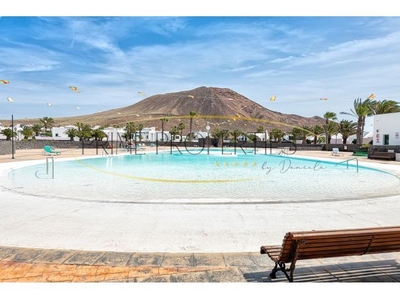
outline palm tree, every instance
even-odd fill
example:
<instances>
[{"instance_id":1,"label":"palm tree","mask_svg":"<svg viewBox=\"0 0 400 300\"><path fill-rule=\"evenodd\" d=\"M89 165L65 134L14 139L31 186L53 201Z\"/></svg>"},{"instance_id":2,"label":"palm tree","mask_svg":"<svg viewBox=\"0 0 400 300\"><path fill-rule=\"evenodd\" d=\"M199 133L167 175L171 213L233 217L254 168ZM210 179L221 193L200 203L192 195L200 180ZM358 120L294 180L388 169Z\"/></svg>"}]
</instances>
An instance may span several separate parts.
<instances>
[{"instance_id":1,"label":"palm tree","mask_svg":"<svg viewBox=\"0 0 400 300\"><path fill-rule=\"evenodd\" d=\"M54 125L55 122L53 118L49 117L42 117L44 118L40 118L39 120L43 125L45 133L46 133L48 129L51 129Z\"/></svg>"},{"instance_id":2,"label":"palm tree","mask_svg":"<svg viewBox=\"0 0 400 300\"><path fill-rule=\"evenodd\" d=\"M74 128L69 128L64 132L70 139L70 141L73 141L76 136L77 136L78 132L78 130Z\"/></svg>"},{"instance_id":3,"label":"palm tree","mask_svg":"<svg viewBox=\"0 0 400 300\"><path fill-rule=\"evenodd\" d=\"M296 143L298 137L302 135L302 130L298 127L294 127L292 130L291 135L292 133L293 138L293 142Z\"/></svg>"},{"instance_id":4,"label":"palm tree","mask_svg":"<svg viewBox=\"0 0 400 300\"><path fill-rule=\"evenodd\" d=\"M189 127L190 131L189 133L191 134L192 133L192 129L193 117L195 117L197 115L196 111L190 111L190 129Z\"/></svg>"},{"instance_id":5,"label":"palm tree","mask_svg":"<svg viewBox=\"0 0 400 300\"><path fill-rule=\"evenodd\" d=\"M91 135L94 139L96 141L100 141L106 137L107 137L107 136L103 130L99 128L92 130Z\"/></svg>"},{"instance_id":6,"label":"palm tree","mask_svg":"<svg viewBox=\"0 0 400 300\"><path fill-rule=\"evenodd\" d=\"M135 123L133 122L128 122L125 127L125 132L124 137L126 140L127 141L132 139L132 135L136 133L137 129L137 127Z\"/></svg>"},{"instance_id":7,"label":"palm tree","mask_svg":"<svg viewBox=\"0 0 400 300\"><path fill-rule=\"evenodd\" d=\"M185 124L181 122L182 123L179 123L177 128L178 128L179 131L181 136L181 141L182 139L182 133L185 128Z\"/></svg>"},{"instance_id":8,"label":"palm tree","mask_svg":"<svg viewBox=\"0 0 400 300\"><path fill-rule=\"evenodd\" d=\"M316 125L311 128L311 131L314 137L314 139L313 143L316 144L317 144L318 136L322 134L323 132L324 134L324 129L323 127L319 125Z\"/></svg>"},{"instance_id":9,"label":"palm tree","mask_svg":"<svg viewBox=\"0 0 400 300\"><path fill-rule=\"evenodd\" d=\"M352 121L346 120L341 120L338 124L338 129L337 127L338 132L342 135L343 140L343 144L346 144L347 142L348 137L352 135L357 133L357 123Z\"/></svg>"},{"instance_id":10,"label":"palm tree","mask_svg":"<svg viewBox=\"0 0 400 300\"><path fill-rule=\"evenodd\" d=\"M234 130L230 132L230 134L233 138L236 143L238 137L243 134L240 130L236 129L234 129Z\"/></svg>"},{"instance_id":11,"label":"palm tree","mask_svg":"<svg viewBox=\"0 0 400 300\"><path fill-rule=\"evenodd\" d=\"M223 131L222 129L222 135L223 139L229 139L230 137L230 131L228 129L224 129Z\"/></svg>"},{"instance_id":12,"label":"palm tree","mask_svg":"<svg viewBox=\"0 0 400 300\"><path fill-rule=\"evenodd\" d=\"M301 132L302 140L302 144L307 144L307 136L311 134L309 133L312 133L311 128L307 126L302 126L300 132Z\"/></svg>"},{"instance_id":13,"label":"palm tree","mask_svg":"<svg viewBox=\"0 0 400 300\"><path fill-rule=\"evenodd\" d=\"M179 133L179 130L177 126L175 126L171 128L169 132L171 134L172 140L174 140L176 135L180 134Z\"/></svg>"},{"instance_id":14,"label":"palm tree","mask_svg":"<svg viewBox=\"0 0 400 300\"><path fill-rule=\"evenodd\" d=\"M25 137L22 139L27 140L31 137L34 136L34 130L33 132L32 127L28 126L24 126L21 132L21 134Z\"/></svg>"},{"instance_id":15,"label":"palm tree","mask_svg":"<svg viewBox=\"0 0 400 300\"><path fill-rule=\"evenodd\" d=\"M325 120L325 124L323 126L325 134L325 145L326 143L325 150L329 151L328 150L329 138L329 131L328 133L329 127L329 122L337 119L336 113L328 111L323 115L323 116Z\"/></svg>"},{"instance_id":16,"label":"palm tree","mask_svg":"<svg viewBox=\"0 0 400 300\"><path fill-rule=\"evenodd\" d=\"M376 101L371 104L371 108L373 112L373 114L377 115L378 114L383 114L400 112L400 103L393 100L383 100L381 101Z\"/></svg>"},{"instance_id":17,"label":"palm tree","mask_svg":"<svg viewBox=\"0 0 400 300\"><path fill-rule=\"evenodd\" d=\"M365 120L367 116L369 116L373 115L373 111L372 107L374 107L376 102L371 100L372 99L368 98L362 102L361 98L356 98L353 103L354 109L350 109L350 113L346 112L341 112L341 114L344 114L352 116L356 118L357 118L357 129L356 138L357 144L362 144L363 142L363 136L365 124Z\"/></svg>"},{"instance_id":18,"label":"palm tree","mask_svg":"<svg viewBox=\"0 0 400 300\"><path fill-rule=\"evenodd\" d=\"M6 129L3 129L0 133L6 136L6 140L12 140L10 139L14 136L15 138L16 134L13 130L9 128L4 128Z\"/></svg>"},{"instance_id":19,"label":"palm tree","mask_svg":"<svg viewBox=\"0 0 400 300\"><path fill-rule=\"evenodd\" d=\"M33 133L34 131L35 136L39 136L40 133L42 129L42 125L40 124L34 124L32 127Z\"/></svg>"},{"instance_id":20,"label":"palm tree","mask_svg":"<svg viewBox=\"0 0 400 300\"><path fill-rule=\"evenodd\" d=\"M279 141L283 138L284 134L284 132L282 130L275 128L271 131L271 136L275 141Z\"/></svg>"},{"instance_id":21,"label":"palm tree","mask_svg":"<svg viewBox=\"0 0 400 300\"><path fill-rule=\"evenodd\" d=\"M140 141L141 143L142 137L141 133L144 127L144 124L140 123L140 125L139 123L137 129L139 132L139 143Z\"/></svg>"},{"instance_id":22,"label":"palm tree","mask_svg":"<svg viewBox=\"0 0 400 300\"><path fill-rule=\"evenodd\" d=\"M328 138L327 136L328 144L332 143L331 142L331 139L332 135L336 135L338 132L338 123L333 121L329 121L328 128L327 126Z\"/></svg>"},{"instance_id":23,"label":"palm tree","mask_svg":"<svg viewBox=\"0 0 400 300\"><path fill-rule=\"evenodd\" d=\"M265 131L263 126L261 125L257 128L256 132L257 130L257 133L264 133Z\"/></svg>"},{"instance_id":24,"label":"palm tree","mask_svg":"<svg viewBox=\"0 0 400 300\"><path fill-rule=\"evenodd\" d=\"M223 137L227 136L229 134L229 130L223 130L216 128L215 128L212 133L211 135L213 139L214 138L217 139L217 143L218 147L222 145L223 139Z\"/></svg>"},{"instance_id":25,"label":"palm tree","mask_svg":"<svg viewBox=\"0 0 400 300\"><path fill-rule=\"evenodd\" d=\"M79 137L80 141L82 141L85 139L90 139L91 137L91 128L89 124L85 124L81 122L77 122L75 125L77 128L77 132L76 136Z\"/></svg>"},{"instance_id":26,"label":"palm tree","mask_svg":"<svg viewBox=\"0 0 400 300\"><path fill-rule=\"evenodd\" d=\"M161 120L161 126L162 132L161 141L165 140L164 139L164 124L169 121L169 119L164 117L164 118L159 119Z\"/></svg>"}]
</instances>

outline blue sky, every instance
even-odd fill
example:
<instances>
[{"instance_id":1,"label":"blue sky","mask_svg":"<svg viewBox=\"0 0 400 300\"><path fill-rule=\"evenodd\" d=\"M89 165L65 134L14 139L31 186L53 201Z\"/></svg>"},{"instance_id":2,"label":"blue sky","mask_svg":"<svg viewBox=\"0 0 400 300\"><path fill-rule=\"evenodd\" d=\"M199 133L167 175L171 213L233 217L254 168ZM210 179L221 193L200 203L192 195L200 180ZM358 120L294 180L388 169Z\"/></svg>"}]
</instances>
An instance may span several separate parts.
<instances>
[{"instance_id":1,"label":"blue sky","mask_svg":"<svg viewBox=\"0 0 400 300\"><path fill-rule=\"evenodd\" d=\"M83 15L63 15L57 11L43 12L44 17L37 17L34 9L29 16L13 12L0 18L0 79L8 80L10 84L0 84L0 119L33 117L50 117L75 116L127 106L136 103L145 97L137 92L144 92L146 96L188 90L203 86L229 88L272 110L306 116L322 115L327 111L339 112L349 111L355 98L365 99L374 92L377 101L387 99L400 101L400 18L396 16L323 16L300 16L260 15L225 15L207 16L182 12L149 15L123 14L116 16L98 13L96 18L83 10ZM76 86L81 93L73 92L68 86ZM274 94L277 101L269 101ZM7 96L15 101L9 103ZM319 98L329 98L325 102ZM343 115L339 118L350 118Z\"/></svg>"}]
</instances>

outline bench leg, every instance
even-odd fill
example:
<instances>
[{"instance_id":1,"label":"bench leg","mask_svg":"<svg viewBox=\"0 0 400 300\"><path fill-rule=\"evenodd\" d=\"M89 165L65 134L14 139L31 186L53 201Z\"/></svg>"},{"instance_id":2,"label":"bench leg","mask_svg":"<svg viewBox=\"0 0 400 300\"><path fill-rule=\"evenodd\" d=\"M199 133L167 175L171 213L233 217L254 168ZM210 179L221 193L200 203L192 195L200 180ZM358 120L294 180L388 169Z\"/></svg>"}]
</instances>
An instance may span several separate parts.
<instances>
[{"instance_id":1,"label":"bench leg","mask_svg":"<svg viewBox=\"0 0 400 300\"><path fill-rule=\"evenodd\" d=\"M279 262L275 263L275 266L271 272L269 276L272 279L276 279L276 274L278 271L282 271L288 280L289 282L293 282L293 273L294 267L292 271L292 269L286 269L285 263L283 262ZM289 274L286 272L290 270L291 271L290 273L290 277Z\"/></svg>"},{"instance_id":2,"label":"bench leg","mask_svg":"<svg viewBox=\"0 0 400 300\"><path fill-rule=\"evenodd\" d=\"M276 274L279 270L278 265L278 263L275 263L275 266L269 275L270 278L275 279L276 279Z\"/></svg>"}]
</instances>

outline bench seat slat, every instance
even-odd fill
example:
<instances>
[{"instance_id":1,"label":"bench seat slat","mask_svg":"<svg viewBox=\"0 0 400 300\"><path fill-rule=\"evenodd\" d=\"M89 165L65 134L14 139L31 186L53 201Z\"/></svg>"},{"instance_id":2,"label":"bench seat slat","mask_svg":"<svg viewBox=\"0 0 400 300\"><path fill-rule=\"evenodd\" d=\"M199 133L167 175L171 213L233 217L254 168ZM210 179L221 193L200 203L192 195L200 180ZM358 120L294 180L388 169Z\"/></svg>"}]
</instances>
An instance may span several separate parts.
<instances>
[{"instance_id":1,"label":"bench seat slat","mask_svg":"<svg viewBox=\"0 0 400 300\"><path fill-rule=\"evenodd\" d=\"M345 252L341 251L343 252L330 253L326 252L315 253L307 255L305 254L299 254L298 259L304 260L309 259L332 258L334 257L351 256L358 256L363 254L363 252L361 251L357 253L358 252L352 251Z\"/></svg>"},{"instance_id":2,"label":"bench seat slat","mask_svg":"<svg viewBox=\"0 0 400 300\"><path fill-rule=\"evenodd\" d=\"M400 240L373 240L371 244L371 247L379 246L392 245L400 245Z\"/></svg>"},{"instance_id":3,"label":"bench seat slat","mask_svg":"<svg viewBox=\"0 0 400 300\"><path fill-rule=\"evenodd\" d=\"M373 240L373 243L379 243L389 241L391 241L395 243L400 243L400 235L396 236L392 236L390 237L384 236L375 236Z\"/></svg>"},{"instance_id":4,"label":"bench seat slat","mask_svg":"<svg viewBox=\"0 0 400 300\"><path fill-rule=\"evenodd\" d=\"M384 245L380 246L376 246L370 247L367 251L367 253L373 252L382 251L385 249L389 250L393 252L398 251L400 251L400 246L398 245Z\"/></svg>"}]
</instances>

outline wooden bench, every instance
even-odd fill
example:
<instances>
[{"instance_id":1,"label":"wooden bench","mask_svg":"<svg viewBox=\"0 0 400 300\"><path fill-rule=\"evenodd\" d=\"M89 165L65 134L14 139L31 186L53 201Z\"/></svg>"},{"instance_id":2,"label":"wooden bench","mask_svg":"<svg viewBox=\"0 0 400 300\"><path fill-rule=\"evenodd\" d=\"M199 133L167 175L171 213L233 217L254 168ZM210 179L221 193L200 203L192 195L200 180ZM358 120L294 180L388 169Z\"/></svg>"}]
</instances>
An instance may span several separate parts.
<instances>
[{"instance_id":1,"label":"wooden bench","mask_svg":"<svg viewBox=\"0 0 400 300\"><path fill-rule=\"evenodd\" d=\"M393 152L380 152L376 151L374 152L368 156L368 158L375 159L382 159L395 160L395 153Z\"/></svg>"},{"instance_id":2,"label":"wooden bench","mask_svg":"<svg viewBox=\"0 0 400 300\"><path fill-rule=\"evenodd\" d=\"M296 263L299 260L327 258L331 257L352 256L400 251L400 226L392 227L363 228L359 229L337 230L311 231L287 232L284 237L283 242L281 246L261 246L260 251L261 254L266 254L275 262L275 266L269 276L275 280L277 271L282 271L291 283L293 280L293 275ZM290 263L290 267L286 268L286 263Z\"/></svg>"}]
</instances>

